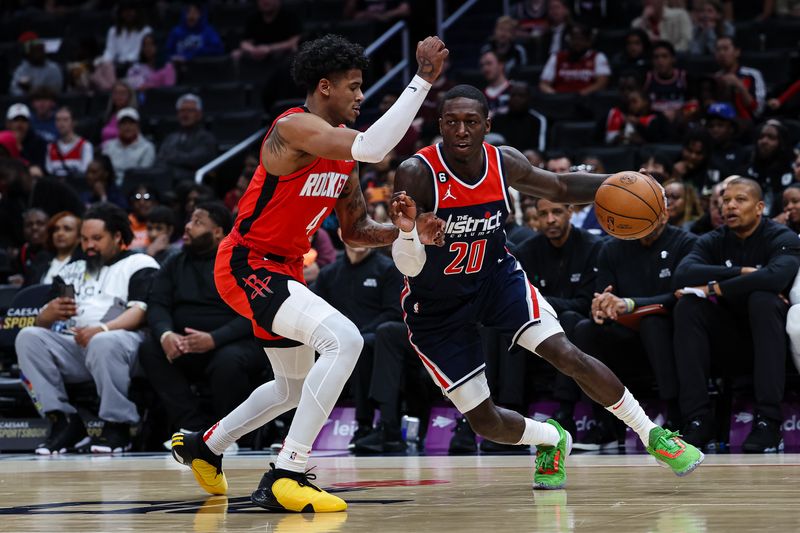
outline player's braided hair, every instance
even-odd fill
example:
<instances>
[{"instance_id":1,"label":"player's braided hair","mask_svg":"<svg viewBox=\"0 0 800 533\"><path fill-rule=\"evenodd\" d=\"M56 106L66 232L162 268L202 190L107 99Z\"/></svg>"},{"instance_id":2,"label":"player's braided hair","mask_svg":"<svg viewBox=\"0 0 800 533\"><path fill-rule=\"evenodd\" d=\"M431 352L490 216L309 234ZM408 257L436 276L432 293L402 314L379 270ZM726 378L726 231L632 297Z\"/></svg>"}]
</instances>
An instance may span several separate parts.
<instances>
[{"instance_id":1,"label":"player's braided hair","mask_svg":"<svg viewBox=\"0 0 800 533\"><path fill-rule=\"evenodd\" d=\"M457 85L446 92L440 102L438 108L438 115L441 116L443 109L444 103L455 98L465 98L475 100L480 104L482 113L485 117L489 117L489 109L488 102L484 93L475 87L470 85L462 84L461 85Z\"/></svg>"},{"instance_id":2,"label":"player's braided hair","mask_svg":"<svg viewBox=\"0 0 800 533\"><path fill-rule=\"evenodd\" d=\"M369 59L365 56L363 47L338 35L329 34L317 39L304 43L295 57L292 68L292 73L295 83L309 93L313 92L321 79L353 69L365 70L369 65Z\"/></svg>"}]
</instances>

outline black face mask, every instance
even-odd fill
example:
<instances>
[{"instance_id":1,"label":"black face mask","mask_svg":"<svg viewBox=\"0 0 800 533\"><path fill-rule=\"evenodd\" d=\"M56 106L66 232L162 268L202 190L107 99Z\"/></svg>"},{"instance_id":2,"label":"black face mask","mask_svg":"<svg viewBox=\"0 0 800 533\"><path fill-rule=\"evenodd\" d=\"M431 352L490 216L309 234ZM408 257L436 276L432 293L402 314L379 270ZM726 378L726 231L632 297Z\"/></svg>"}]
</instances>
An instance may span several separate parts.
<instances>
[{"instance_id":1,"label":"black face mask","mask_svg":"<svg viewBox=\"0 0 800 533\"><path fill-rule=\"evenodd\" d=\"M184 244L184 249L191 255L197 256L198 255L203 255L212 251L215 247L214 242L214 238L211 232L208 232L192 239L190 243Z\"/></svg>"}]
</instances>

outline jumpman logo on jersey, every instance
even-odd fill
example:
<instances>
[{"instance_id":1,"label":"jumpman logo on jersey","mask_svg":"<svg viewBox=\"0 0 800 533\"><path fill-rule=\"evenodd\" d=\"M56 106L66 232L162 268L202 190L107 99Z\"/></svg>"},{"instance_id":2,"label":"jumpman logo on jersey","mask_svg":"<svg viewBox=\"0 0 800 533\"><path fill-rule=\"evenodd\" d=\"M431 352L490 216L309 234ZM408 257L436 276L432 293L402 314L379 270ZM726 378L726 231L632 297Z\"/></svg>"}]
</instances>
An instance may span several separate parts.
<instances>
[{"instance_id":1,"label":"jumpman logo on jersey","mask_svg":"<svg viewBox=\"0 0 800 533\"><path fill-rule=\"evenodd\" d=\"M266 297L267 293L273 294L273 291L267 286L271 279L271 275L261 280L254 274L252 274L248 277L242 279L246 285L254 289L250 297L253 301L257 296Z\"/></svg>"},{"instance_id":2,"label":"jumpman logo on jersey","mask_svg":"<svg viewBox=\"0 0 800 533\"><path fill-rule=\"evenodd\" d=\"M448 188L445 194L442 199L443 200L445 200L449 198L456 199L457 199L451 192L451 186L452 185L448 184Z\"/></svg>"}]
</instances>

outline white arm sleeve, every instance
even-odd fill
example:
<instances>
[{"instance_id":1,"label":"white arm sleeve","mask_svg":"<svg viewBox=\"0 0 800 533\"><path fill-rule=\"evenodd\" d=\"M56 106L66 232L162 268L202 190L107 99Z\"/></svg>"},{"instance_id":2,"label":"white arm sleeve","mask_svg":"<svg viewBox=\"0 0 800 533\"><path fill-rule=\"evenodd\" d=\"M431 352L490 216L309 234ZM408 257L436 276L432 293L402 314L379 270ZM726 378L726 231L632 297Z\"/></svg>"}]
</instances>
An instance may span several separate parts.
<instances>
[{"instance_id":1,"label":"white arm sleeve","mask_svg":"<svg viewBox=\"0 0 800 533\"><path fill-rule=\"evenodd\" d=\"M364 132L358 134L352 145L351 152L353 159L363 162L372 163L380 162L400 141L406 133L427 95L431 84L416 75L391 108Z\"/></svg>"},{"instance_id":2,"label":"white arm sleeve","mask_svg":"<svg viewBox=\"0 0 800 533\"><path fill-rule=\"evenodd\" d=\"M398 237L394 242L392 246L392 257L399 271L409 277L416 277L422 270L426 261L426 257L425 246L421 243L416 227L410 232L405 232L401 230Z\"/></svg>"}]
</instances>

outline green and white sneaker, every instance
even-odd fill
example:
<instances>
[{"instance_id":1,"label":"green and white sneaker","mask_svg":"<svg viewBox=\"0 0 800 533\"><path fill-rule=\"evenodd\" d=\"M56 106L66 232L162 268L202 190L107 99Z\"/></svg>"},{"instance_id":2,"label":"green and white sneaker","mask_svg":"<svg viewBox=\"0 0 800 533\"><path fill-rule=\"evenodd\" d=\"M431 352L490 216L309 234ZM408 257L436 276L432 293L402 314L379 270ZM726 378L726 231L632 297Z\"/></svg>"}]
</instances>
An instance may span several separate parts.
<instances>
[{"instance_id":1,"label":"green and white sneaker","mask_svg":"<svg viewBox=\"0 0 800 533\"><path fill-rule=\"evenodd\" d=\"M572 448L572 436L562 428L560 424L551 418L546 421L559 431L560 439L556 446L538 445L536 455L533 488L538 489L554 490L563 488L566 483L566 459Z\"/></svg>"},{"instance_id":2,"label":"green and white sneaker","mask_svg":"<svg viewBox=\"0 0 800 533\"><path fill-rule=\"evenodd\" d=\"M703 461L705 456L699 449L681 439L679 433L657 427L652 429L649 435L649 444L646 449L648 453L654 457L659 465L670 468L678 477L687 475L697 468Z\"/></svg>"}]
</instances>

